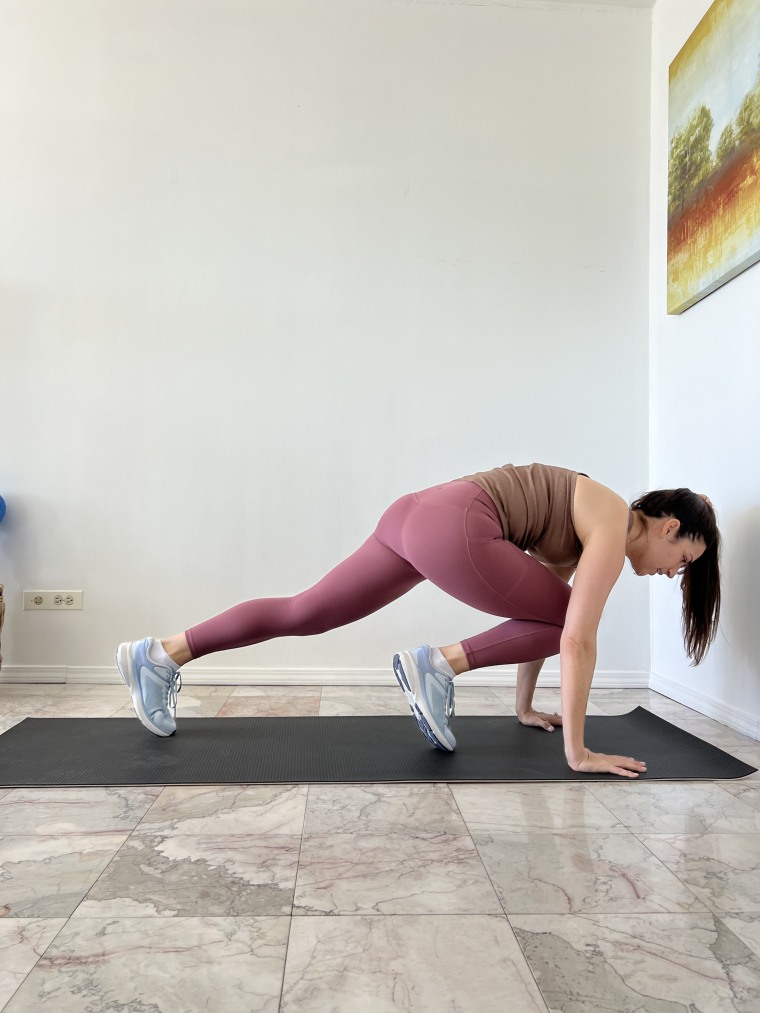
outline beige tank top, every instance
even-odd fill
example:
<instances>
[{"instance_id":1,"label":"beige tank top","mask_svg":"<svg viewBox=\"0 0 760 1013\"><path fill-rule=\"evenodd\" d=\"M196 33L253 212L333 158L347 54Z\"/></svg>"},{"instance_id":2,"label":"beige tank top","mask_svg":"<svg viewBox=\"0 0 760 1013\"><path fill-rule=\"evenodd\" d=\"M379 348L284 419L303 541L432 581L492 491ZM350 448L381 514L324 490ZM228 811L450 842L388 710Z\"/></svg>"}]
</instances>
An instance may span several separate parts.
<instances>
[{"instance_id":1,"label":"beige tank top","mask_svg":"<svg viewBox=\"0 0 760 1013\"><path fill-rule=\"evenodd\" d=\"M480 485L491 497L498 513L504 537L542 562L560 566L576 566L583 549L575 531L573 519L573 499L578 474L584 474L558 467L535 463L527 466L509 465L463 477Z\"/></svg>"}]
</instances>

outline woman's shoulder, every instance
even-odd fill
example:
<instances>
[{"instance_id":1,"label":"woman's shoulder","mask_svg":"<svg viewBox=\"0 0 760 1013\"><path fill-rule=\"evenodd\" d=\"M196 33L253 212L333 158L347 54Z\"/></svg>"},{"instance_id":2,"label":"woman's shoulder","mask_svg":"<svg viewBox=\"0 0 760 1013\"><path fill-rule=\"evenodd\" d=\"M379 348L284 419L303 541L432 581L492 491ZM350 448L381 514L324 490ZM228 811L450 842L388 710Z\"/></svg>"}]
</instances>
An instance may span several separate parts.
<instances>
[{"instance_id":1,"label":"woman's shoulder","mask_svg":"<svg viewBox=\"0 0 760 1013\"><path fill-rule=\"evenodd\" d=\"M620 529L624 537L627 533L629 510L628 504L618 493L599 482L583 474L578 474L575 490L573 506L573 523L579 538L583 544L592 532L602 527Z\"/></svg>"}]
</instances>

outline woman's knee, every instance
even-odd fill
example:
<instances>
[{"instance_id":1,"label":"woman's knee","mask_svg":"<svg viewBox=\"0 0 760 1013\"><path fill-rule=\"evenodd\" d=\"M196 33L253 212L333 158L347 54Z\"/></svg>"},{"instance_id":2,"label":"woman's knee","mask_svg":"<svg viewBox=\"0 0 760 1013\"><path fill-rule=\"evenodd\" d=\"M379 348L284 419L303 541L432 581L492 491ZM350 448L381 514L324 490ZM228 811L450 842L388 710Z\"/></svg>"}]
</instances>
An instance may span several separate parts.
<instances>
[{"instance_id":1,"label":"woman's knee","mask_svg":"<svg viewBox=\"0 0 760 1013\"><path fill-rule=\"evenodd\" d=\"M308 592L304 592L286 600L287 627L291 636L306 636L317 635L328 631L340 624L332 614L326 603Z\"/></svg>"}]
</instances>

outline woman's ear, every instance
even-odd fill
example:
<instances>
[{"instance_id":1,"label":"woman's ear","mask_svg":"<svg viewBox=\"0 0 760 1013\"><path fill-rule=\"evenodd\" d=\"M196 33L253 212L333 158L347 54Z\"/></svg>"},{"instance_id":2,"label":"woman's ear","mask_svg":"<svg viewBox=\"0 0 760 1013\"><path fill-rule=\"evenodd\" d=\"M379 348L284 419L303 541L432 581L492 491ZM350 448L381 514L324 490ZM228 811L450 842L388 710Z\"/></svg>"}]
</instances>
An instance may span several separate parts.
<instances>
[{"instance_id":1,"label":"woman's ear","mask_svg":"<svg viewBox=\"0 0 760 1013\"><path fill-rule=\"evenodd\" d=\"M680 521L676 518L671 517L667 519L662 531L664 536L669 537L678 537L678 532L680 528Z\"/></svg>"}]
</instances>

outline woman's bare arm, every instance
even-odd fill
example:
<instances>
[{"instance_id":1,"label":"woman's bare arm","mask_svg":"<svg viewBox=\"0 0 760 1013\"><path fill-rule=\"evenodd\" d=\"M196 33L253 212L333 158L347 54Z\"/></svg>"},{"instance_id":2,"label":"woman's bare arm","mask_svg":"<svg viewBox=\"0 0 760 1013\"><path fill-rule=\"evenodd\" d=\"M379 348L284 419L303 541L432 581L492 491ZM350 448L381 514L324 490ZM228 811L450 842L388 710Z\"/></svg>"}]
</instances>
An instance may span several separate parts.
<instances>
[{"instance_id":1,"label":"woman's bare arm","mask_svg":"<svg viewBox=\"0 0 760 1013\"><path fill-rule=\"evenodd\" d=\"M632 758L591 753L586 747L584 737L586 708L596 662L596 645L599 622L608 597L623 568L628 524L628 507L620 497L597 483L584 478L575 502L575 526L583 548L575 576L560 644L561 689L563 724L566 758L571 768L585 772L610 772L630 777L645 769L645 764Z\"/></svg>"},{"instance_id":2,"label":"woman's bare arm","mask_svg":"<svg viewBox=\"0 0 760 1013\"><path fill-rule=\"evenodd\" d=\"M547 714L537 711L533 707L533 698L538 678L546 659L539 659L534 661L519 663L517 670L515 705L516 713L521 722L532 726L541 727L548 731L562 724L561 716ZM570 581L575 572L576 566L559 567L542 561L542 565L556 576L566 582Z\"/></svg>"}]
</instances>

